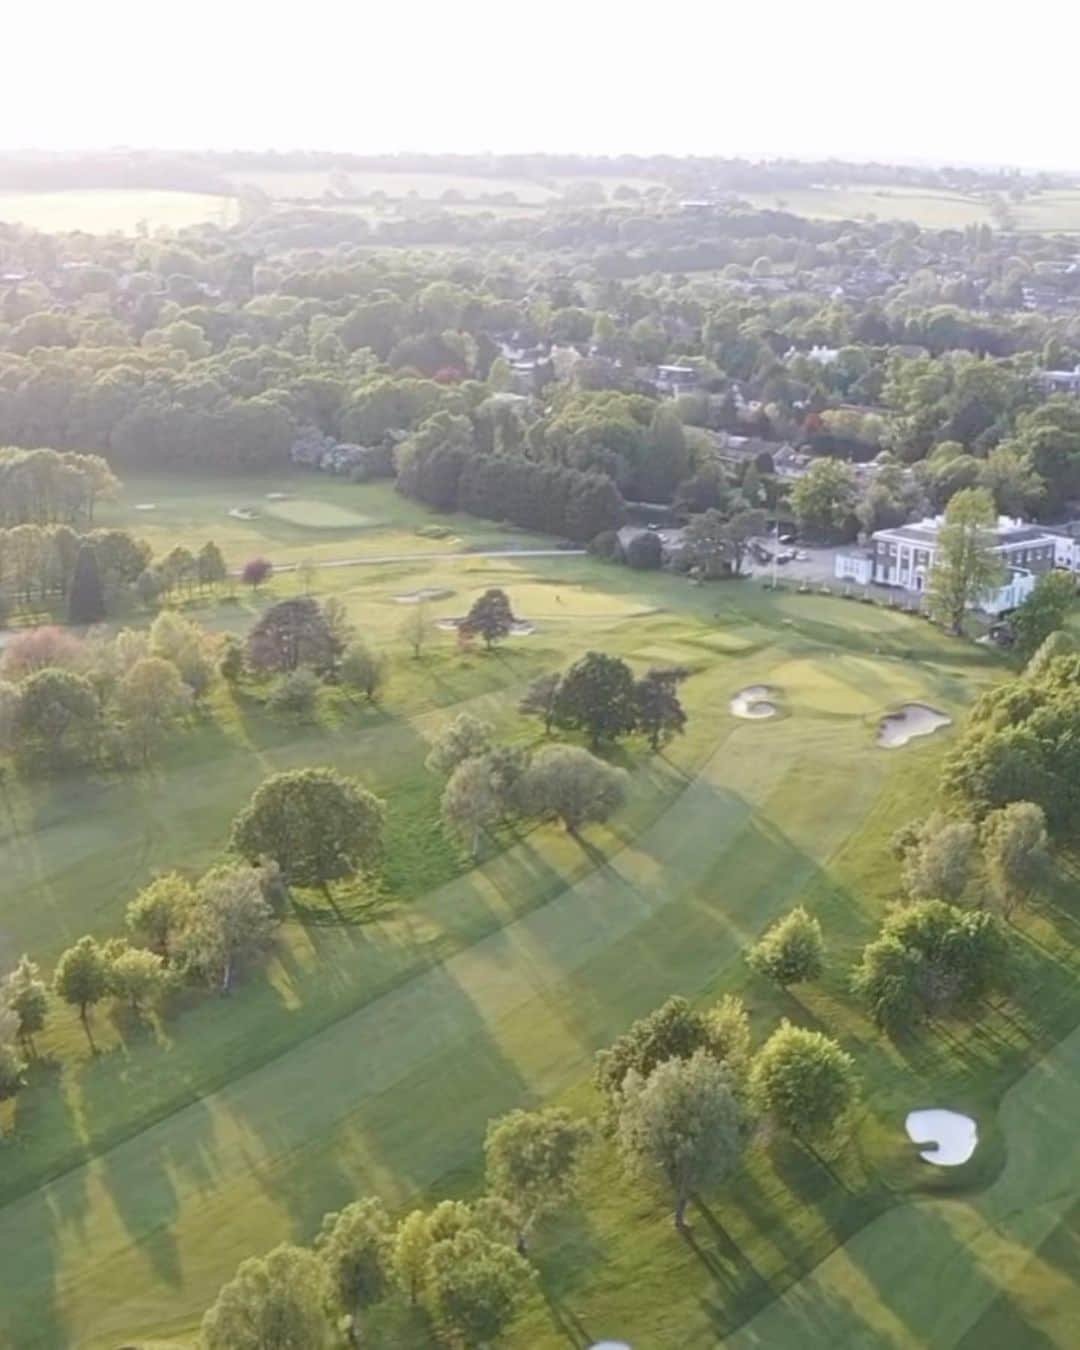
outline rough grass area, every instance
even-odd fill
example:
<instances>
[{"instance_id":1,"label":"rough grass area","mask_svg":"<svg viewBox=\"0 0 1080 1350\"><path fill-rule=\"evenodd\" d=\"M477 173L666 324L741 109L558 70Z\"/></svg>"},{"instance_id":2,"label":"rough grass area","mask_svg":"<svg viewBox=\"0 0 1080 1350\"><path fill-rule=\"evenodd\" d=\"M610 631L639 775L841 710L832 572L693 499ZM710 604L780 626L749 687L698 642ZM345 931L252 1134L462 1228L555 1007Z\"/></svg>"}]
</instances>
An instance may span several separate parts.
<instances>
[{"instance_id":1,"label":"rough grass area","mask_svg":"<svg viewBox=\"0 0 1080 1350\"><path fill-rule=\"evenodd\" d=\"M738 1179L694 1211L691 1243L676 1236L664 1197L624 1177L607 1142L596 1145L578 1203L537 1235L538 1289L505 1344L552 1350L615 1337L639 1347L779 1346L953 1345L1001 1307L1016 1346L1050 1308L1062 1335L1061 1291L1076 1266L1077 1147L1070 1138L1080 1042L1053 1048L1080 1020L1076 975L1077 886L1068 874L1019 920L1020 977L1014 997L975 1022L905 1047L886 1044L850 1002L845 971L899 885L889 834L926 808L954 729L884 756L874 745L879 713L903 700L923 700L955 716L1003 670L1002 659L903 615L822 597L642 574L576 557L452 560L322 570L317 589L343 598L359 633L390 657L390 683L375 707L326 690L313 723L270 719L257 688L215 689L207 709L146 773L18 787L0 831L4 862L0 931L48 965L81 932L115 933L130 895L159 868L202 869L221 855L231 817L266 773L301 764L331 764L357 777L388 801L388 861L378 882L343 888L340 921L318 896L301 894L265 970L248 974L229 1000L193 996L167 1020L99 1012L95 1058L75 1017L56 1009L25 1093L0 1108L0 1343L18 1348L191 1343L199 1315L242 1258L284 1239L310 1240L325 1210L374 1192L395 1207L476 1191L486 1122L515 1106L554 1102L593 1112L592 1054L673 991L705 1003L730 990L745 995L759 1039L783 1016L832 1031L858 1059L866 1094L852 1147L827 1167L793 1145L755 1149ZM688 733L658 756L631 742L612 756L631 771L630 801L616 819L577 841L553 827L502 830L475 866L437 822L439 783L422 766L433 736L463 708L527 743L541 735L515 711L524 684L592 647L623 655L641 670L659 660L687 664ZM309 529L280 520L223 523L220 504L240 499L232 486L169 491L137 483L107 512L126 521L130 500L160 503L144 522L160 548L205 528L236 562L247 550L302 557ZM453 634L434 634L420 661L401 642L402 592L441 587L454 593L428 607L432 621L458 613L493 584L538 626L530 641L463 655ZM742 951L771 919L798 901L823 919L831 961L821 984L783 993L747 971ZM927 1101L957 1107L979 1119L980 1152L946 1181L920 1161L902 1129L906 1111ZM447 549L414 533L428 517L386 490L326 485L421 552ZM198 613L212 626L244 631L259 607L296 590L295 577L280 575L265 594L207 603ZM784 717L754 723L729 715L732 691L761 682L783 687ZM424 1332L400 1324L387 1343L422 1350ZM485 543L490 533L458 519L463 543ZM245 501L295 483L248 484ZM930 1286L951 1271L948 1300Z\"/></svg>"},{"instance_id":2,"label":"rough grass area","mask_svg":"<svg viewBox=\"0 0 1080 1350\"><path fill-rule=\"evenodd\" d=\"M900 219L913 221L926 229L961 229L970 224L993 224L987 197L953 191L896 186L875 188L866 186L793 188L779 192L752 192L738 195L758 209L782 209L798 215L831 220ZM1019 230L1032 232L1069 233L1080 231L1080 191L1045 191L1009 206Z\"/></svg>"}]
</instances>

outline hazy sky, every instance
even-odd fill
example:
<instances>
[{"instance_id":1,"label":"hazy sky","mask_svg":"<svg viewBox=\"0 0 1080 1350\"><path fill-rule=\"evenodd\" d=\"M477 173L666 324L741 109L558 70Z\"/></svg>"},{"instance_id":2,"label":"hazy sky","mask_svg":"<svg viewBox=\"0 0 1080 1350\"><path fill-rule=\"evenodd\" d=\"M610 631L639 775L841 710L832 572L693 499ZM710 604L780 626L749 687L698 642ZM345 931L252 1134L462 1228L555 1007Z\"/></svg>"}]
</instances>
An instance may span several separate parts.
<instances>
[{"instance_id":1,"label":"hazy sky","mask_svg":"<svg viewBox=\"0 0 1080 1350\"><path fill-rule=\"evenodd\" d=\"M133 0L13 0L4 22L5 67L0 85L0 143L5 147L321 148L370 152L403 150L639 152L820 155L978 162L1080 169L1075 90L1080 8L1074 0L1035 0L1017 9L980 0L914 0L886 5L869 0L690 0L667 4L654 0L402 1L190 0L168 6Z\"/></svg>"}]
</instances>

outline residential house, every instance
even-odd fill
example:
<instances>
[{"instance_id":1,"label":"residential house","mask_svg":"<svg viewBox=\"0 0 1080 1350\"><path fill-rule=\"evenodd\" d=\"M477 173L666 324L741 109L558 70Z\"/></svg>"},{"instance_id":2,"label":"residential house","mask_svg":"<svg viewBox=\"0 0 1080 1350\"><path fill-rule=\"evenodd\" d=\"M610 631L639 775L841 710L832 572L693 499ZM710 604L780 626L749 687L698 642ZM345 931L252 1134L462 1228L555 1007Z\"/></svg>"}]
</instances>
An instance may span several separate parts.
<instances>
[{"instance_id":1,"label":"residential house","mask_svg":"<svg viewBox=\"0 0 1080 1350\"><path fill-rule=\"evenodd\" d=\"M697 370L692 367L677 365L658 365L654 381L656 390L662 394L674 397L683 394L697 392L700 387L700 378Z\"/></svg>"},{"instance_id":2,"label":"residential house","mask_svg":"<svg viewBox=\"0 0 1080 1350\"><path fill-rule=\"evenodd\" d=\"M1042 393L1049 395L1056 393L1061 393L1075 395L1080 394L1080 364L1073 370L1037 370L1034 374L1035 382Z\"/></svg>"}]
</instances>

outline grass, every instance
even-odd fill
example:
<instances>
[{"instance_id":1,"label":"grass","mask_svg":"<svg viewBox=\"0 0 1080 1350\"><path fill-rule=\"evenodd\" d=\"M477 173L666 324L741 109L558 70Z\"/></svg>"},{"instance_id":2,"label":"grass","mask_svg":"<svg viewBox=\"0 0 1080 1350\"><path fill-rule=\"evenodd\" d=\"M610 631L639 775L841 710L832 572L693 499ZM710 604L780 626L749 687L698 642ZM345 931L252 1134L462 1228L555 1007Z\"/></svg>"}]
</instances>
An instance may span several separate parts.
<instances>
[{"instance_id":1,"label":"grass","mask_svg":"<svg viewBox=\"0 0 1080 1350\"><path fill-rule=\"evenodd\" d=\"M897 185L886 187L823 187L795 188L778 193L744 193L738 194L758 209L783 209L802 216L832 220L876 218L910 220L926 229L960 229L973 224L993 223L988 201L984 196L953 191L914 188ZM1010 207L1019 230L1032 232L1069 233L1080 231L1080 191L1044 191Z\"/></svg>"},{"instance_id":2,"label":"grass","mask_svg":"<svg viewBox=\"0 0 1080 1350\"><path fill-rule=\"evenodd\" d=\"M15 222L46 232L84 231L90 233L134 233L138 224L145 221L150 228L179 229L209 221L226 226L235 223L235 203L232 198L193 192L144 189L73 189L58 191L0 191L0 221Z\"/></svg>"},{"instance_id":3,"label":"grass","mask_svg":"<svg viewBox=\"0 0 1080 1350\"><path fill-rule=\"evenodd\" d=\"M1074 1147L1054 1121L1069 1119L1076 1065L1052 1046L1080 1020L1073 955L1073 882L1025 918L1019 944L1036 972L999 1011L914 1047L887 1046L850 1004L843 972L897 887L888 834L926 807L951 730L888 755L873 746L879 711L912 697L957 715L1002 670L999 656L948 640L914 618L838 600L634 573L580 558L464 559L322 571L319 588L340 594L360 632L392 657L386 699L371 709L329 692L314 724L270 721L252 692L215 691L209 708L147 773L31 786L15 799L0 920L9 954L28 949L47 964L80 932L115 933L128 897L158 868L202 869L221 853L231 816L266 772L307 762L335 764L387 798L391 837L382 881L343 894L344 926L319 901L297 907L265 972L252 972L228 1001L192 996L167 1020L98 1014L94 1058L75 1018L56 1010L27 1091L3 1108L0 1153L0 1343L22 1347L187 1343L200 1313L241 1258L283 1239L309 1240L325 1210L376 1191L395 1207L475 1190L486 1121L514 1106L554 1101L592 1112L592 1052L673 991L707 1002L728 989L744 993L758 1039L782 1016L831 1029L857 1057L868 1088L854 1148L828 1170L792 1146L754 1150L742 1175L695 1216L692 1245L676 1238L663 1198L626 1180L606 1145L597 1145L578 1205L540 1232L538 1291L506 1343L545 1350L611 1337L658 1346L863 1344L950 1344L1006 1305L1014 1327L1062 1319L1061 1266L1072 1250ZM514 710L525 681L589 648L690 665L688 734L655 758L633 745L616 756L633 769L628 807L580 844L551 827L507 832L475 868L437 824L438 783L421 768L430 739L456 711L468 707L512 737L533 736ZM156 481L134 484L109 511L122 520L135 501L157 501L158 511L139 515L160 548L211 527L233 561L250 549L302 557L314 528L268 518L238 523L220 515L241 492ZM461 613L486 585L503 585L537 632L490 655L461 656L445 634L414 662L397 639L402 593L433 585L455 592L430 606L433 618ZM783 994L747 972L741 951L771 918L801 900L824 920L831 970L820 986ZM985 1145L959 1178L928 1174L901 1132L910 1105L958 1103L978 1116ZM422 513L384 489L325 482L326 499L382 522L367 534L403 539L419 554L447 547L417 535ZM781 687L783 718L743 723L727 713L733 692L758 681ZM926 1269L960 1271L948 1339L935 1339ZM244 597L202 611L211 625L242 630L269 597ZM291 486L303 500L321 500L323 479L246 486L245 502ZM489 542L489 530L459 519L461 543ZM397 1329L389 1343L423 1346L423 1334ZM1024 1198L1039 1159L1034 1209ZM270 595L292 593L282 575Z\"/></svg>"}]
</instances>

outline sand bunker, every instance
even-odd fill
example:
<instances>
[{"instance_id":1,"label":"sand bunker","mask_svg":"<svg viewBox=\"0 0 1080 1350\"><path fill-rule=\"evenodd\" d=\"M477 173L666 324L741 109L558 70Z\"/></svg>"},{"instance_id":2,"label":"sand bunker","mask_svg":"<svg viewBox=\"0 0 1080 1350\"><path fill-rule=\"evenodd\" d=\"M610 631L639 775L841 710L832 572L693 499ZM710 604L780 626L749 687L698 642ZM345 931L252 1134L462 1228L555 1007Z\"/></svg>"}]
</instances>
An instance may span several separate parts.
<instances>
[{"instance_id":1,"label":"sand bunker","mask_svg":"<svg viewBox=\"0 0 1080 1350\"><path fill-rule=\"evenodd\" d=\"M417 604L429 601L438 601L452 597L455 593L452 589L431 587L433 588L423 588L410 592L397 595L393 597L396 603L403 604Z\"/></svg>"},{"instance_id":2,"label":"sand bunker","mask_svg":"<svg viewBox=\"0 0 1080 1350\"><path fill-rule=\"evenodd\" d=\"M920 1149L920 1158L939 1166L956 1166L964 1164L972 1157L978 1142L976 1122L968 1116L946 1109L912 1110L905 1119L905 1130L914 1144L927 1146Z\"/></svg>"},{"instance_id":3,"label":"sand bunker","mask_svg":"<svg viewBox=\"0 0 1080 1350\"><path fill-rule=\"evenodd\" d=\"M533 634L536 630L535 624L527 620L515 619L511 625L510 636L515 637L521 637ZM455 618L445 618L437 620L434 626L438 629L445 631L456 631L465 621L463 616ZM400 601L402 597L396 597Z\"/></svg>"},{"instance_id":4,"label":"sand bunker","mask_svg":"<svg viewBox=\"0 0 1080 1350\"><path fill-rule=\"evenodd\" d=\"M138 504L135 504L134 508L136 511L147 512L156 510L157 508L156 503L142 503Z\"/></svg>"},{"instance_id":5,"label":"sand bunker","mask_svg":"<svg viewBox=\"0 0 1080 1350\"><path fill-rule=\"evenodd\" d=\"M907 703L895 712L887 714L879 723L877 739L878 745L883 748L900 748L915 738L931 734L944 726L951 725L952 718L927 705L918 703Z\"/></svg>"},{"instance_id":6,"label":"sand bunker","mask_svg":"<svg viewBox=\"0 0 1080 1350\"><path fill-rule=\"evenodd\" d=\"M227 513L229 517L245 521L250 521L257 518L258 513L249 508L239 507L234 507L229 509Z\"/></svg>"},{"instance_id":7,"label":"sand bunker","mask_svg":"<svg viewBox=\"0 0 1080 1350\"><path fill-rule=\"evenodd\" d=\"M742 690L730 701L730 711L737 717L748 719L760 719L772 717L778 712L778 708L771 698L777 691L770 685L753 685Z\"/></svg>"},{"instance_id":8,"label":"sand bunker","mask_svg":"<svg viewBox=\"0 0 1080 1350\"><path fill-rule=\"evenodd\" d=\"M281 492L270 492L265 494L267 501L284 501L291 500L292 494Z\"/></svg>"}]
</instances>

